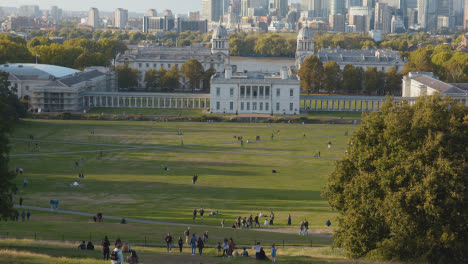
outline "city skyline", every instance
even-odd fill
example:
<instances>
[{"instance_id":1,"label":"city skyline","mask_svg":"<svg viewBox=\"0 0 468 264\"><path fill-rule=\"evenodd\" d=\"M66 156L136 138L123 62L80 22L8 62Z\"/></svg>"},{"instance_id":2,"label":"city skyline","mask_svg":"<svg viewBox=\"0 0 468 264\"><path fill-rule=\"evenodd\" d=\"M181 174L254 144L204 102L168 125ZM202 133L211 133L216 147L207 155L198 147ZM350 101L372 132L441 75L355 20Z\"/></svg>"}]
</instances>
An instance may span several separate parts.
<instances>
[{"instance_id":1,"label":"city skyline","mask_svg":"<svg viewBox=\"0 0 468 264\"><path fill-rule=\"evenodd\" d=\"M90 0L75 1L51 0L3 0L0 6L7 7L19 7L22 5L38 5L42 9L49 9L53 6L57 6L65 11L88 11L90 7L94 7L102 12L114 12L115 9L120 8L126 9L131 13L146 13L148 9L155 9L159 12L168 9L173 11L173 13L181 14L196 10L201 12L202 8L202 0L175 0L171 1L157 0L149 1L151 0L137 0L132 2L120 0L102 0L98 2ZM299 3L301 0L289 0L288 3Z\"/></svg>"}]
</instances>

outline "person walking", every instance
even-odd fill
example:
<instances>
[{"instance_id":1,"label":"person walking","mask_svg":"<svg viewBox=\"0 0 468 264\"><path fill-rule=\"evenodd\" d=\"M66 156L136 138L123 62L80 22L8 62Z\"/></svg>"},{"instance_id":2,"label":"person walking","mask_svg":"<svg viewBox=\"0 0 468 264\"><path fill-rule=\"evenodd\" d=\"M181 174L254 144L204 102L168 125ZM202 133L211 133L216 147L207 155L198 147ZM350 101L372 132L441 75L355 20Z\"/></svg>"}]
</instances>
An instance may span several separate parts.
<instances>
[{"instance_id":1,"label":"person walking","mask_svg":"<svg viewBox=\"0 0 468 264\"><path fill-rule=\"evenodd\" d=\"M15 220L18 221L19 219L19 213L20 212L16 211Z\"/></svg>"},{"instance_id":2,"label":"person walking","mask_svg":"<svg viewBox=\"0 0 468 264\"><path fill-rule=\"evenodd\" d=\"M172 248L172 237L170 233L169 232L165 238L166 243L167 247L167 252L171 252Z\"/></svg>"},{"instance_id":3,"label":"person walking","mask_svg":"<svg viewBox=\"0 0 468 264\"><path fill-rule=\"evenodd\" d=\"M50 203L50 210L53 211L54 209L54 202L51 198Z\"/></svg>"},{"instance_id":4,"label":"person walking","mask_svg":"<svg viewBox=\"0 0 468 264\"><path fill-rule=\"evenodd\" d=\"M226 256L229 256L228 249L229 251L229 246L228 239L226 238L224 239L223 248L223 258L226 253Z\"/></svg>"},{"instance_id":5,"label":"person walking","mask_svg":"<svg viewBox=\"0 0 468 264\"><path fill-rule=\"evenodd\" d=\"M184 235L186 239L186 244L189 245L190 228L189 226L186 231L185 230Z\"/></svg>"},{"instance_id":6,"label":"person walking","mask_svg":"<svg viewBox=\"0 0 468 264\"><path fill-rule=\"evenodd\" d=\"M192 213L193 215L193 220L195 220L197 213L197 209L194 209Z\"/></svg>"},{"instance_id":7,"label":"person walking","mask_svg":"<svg viewBox=\"0 0 468 264\"><path fill-rule=\"evenodd\" d=\"M200 257L201 256L203 252L204 244L203 239L202 241L201 235L198 239L197 245L198 247Z\"/></svg>"},{"instance_id":8,"label":"person walking","mask_svg":"<svg viewBox=\"0 0 468 264\"><path fill-rule=\"evenodd\" d=\"M25 222L25 218L26 216L25 211L22 211L21 217L23 222L24 220Z\"/></svg>"},{"instance_id":9,"label":"person walking","mask_svg":"<svg viewBox=\"0 0 468 264\"><path fill-rule=\"evenodd\" d=\"M110 254L110 243L107 236L106 237L105 235L104 240L101 241L101 243L103 254L103 259L105 260L109 260Z\"/></svg>"},{"instance_id":10,"label":"person walking","mask_svg":"<svg viewBox=\"0 0 468 264\"><path fill-rule=\"evenodd\" d=\"M20 207L22 207L23 202L23 198L21 197L20 196L19 203Z\"/></svg>"},{"instance_id":11,"label":"person walking","mask_svg":"<svg viewBox=\"0 0 468 264\"><path fill-rule=\"evenodd\" d=\"M226 219L222 219L221 222L221 227L224 228L225 220Z\"/></svg>"},{"instance_id":12,"label":"person walking","mask_svg":"<svg viewBox=\"0 0 468 264\"><path fill-rule=\"evenodd\" d=\"M124 260L122 250L122 243L117 242L115 245L115 249L112 251L111 256L111 263L114 264L124 264Z\"/></svg>"},{"instance_id":13,"label":"person walking","mask_svg":"<svg viewBox=\"0 0 468 264\"><path fill-rule=\"evenodd\" d=\"M235 244L232 238L230 238L228 243L229 247L228 252L229 255L227 256L232 257L233 255L233 253L235 249Z\"/></svg>"},{"instance_id":14,"label":"person walking","mask_svg":"<svg viewBox=\"0 0 468 264\"><path fill-rule=\"evenodd\" d=\"M183 245L183 240L180 236L179 238L178 243L179 248L179 252L182 253Z\"/></svg>"},{"instance_id":15,"label":"person walking","mask_svg":"<svg viewBox=\"0 0 468 264\"><path fill-rule=\"evenodd\" d=\"M24 178L23 188L24 187L26 187L28 182L26 178Z\"/></svg>"},{"instance_id":16,"label":"person walking","mask_svg":"<svg viewBox=\"0 0 468 264\"><path fill-rule=\"evenodd\" d=\"M28 210L27 215L27 219L29 222L31 214Z\"/></svg>"},{"instance_id":17,"label":"person walking","mask_svg":"<svg viewBox=\"0 0 468 264\"><path fill-rule=\"evenodd\" d=\"M197 239L195 232L192 236L192 239L191 237L190 242L192 250L192 255L195 255L197 243L198 242Z\"/></svg>"},{"instance_id":18,"label":"person walking","mask_svg":"<svg viewBox=\"0 0 468 264\"><path fill-rule=\"evenodd\" d=\"M259 217L257 214L255 217L255 226L256 228L258 224L258 228L259 226L260 228Z\"/></svg>"},{"instance_id":19,"label":"person walking","mask_svg":"<svg viewBox=\"0 0 468 264\"><path fill-rule=\"evenodd\" d=\"M292 215L288 214L288 224L286 225L291 226L291 216Z\"/></svg>"},{"instance_id":20,"label":"person walking","mask_svg":"<svg viewBox=\"0 0 468 264\"><path fill-rule=\"evenodd\" d=\"M200 214L201 219L203 220L204 210L202 207L199 212Z\"/></svg>"},{"instance_id":21,"label":"person walking","mask_svg":"<svg viewBox=\"0 0 468 264\"><path fill-rule=\"evenodd\" d=\"M307 220L305 218L304 225L304 235L308 235L309 224Z\"/></svg>"},{"instance_id":22,"label":"person walking","mask_svg":"<svg viewBox=\"0 0 468 264\"><path fill-rule=\"evenodd\" d=\"M277 252L276 246L277 245L273 244L271 250L272 262L276 262L276 258Z\"/></svg>"},{"instance_id":23,"label":"person walking","mask_svg":"<svg viewBox=\"0 0 468 264\"><path fill-rule=\"evenodd\" d=\"M268 224L273 225L274 218L274 214L272 211L270 214L270 223Z\"/></svg>"},{"instance_id":24,"label":"person walking","mask_svg":"<svg viewBox=\"0 0 468 264\"><path fill-rule=\"evenodd\" d=\"M300 225L300 231L299 235L303 235L304 233L304 221L302 221Z\"/></svg>"},{"instance_id":25,"label":"person walking","mask_svg":"<svg viewBox=\"0 0 468 264\"><path fill-rule=\"evenodd\" d=\"M209 234L208 236L208 231L206 231L203 236L203 240L204 242L208 242Z\"/></svg>"}]
</instances>

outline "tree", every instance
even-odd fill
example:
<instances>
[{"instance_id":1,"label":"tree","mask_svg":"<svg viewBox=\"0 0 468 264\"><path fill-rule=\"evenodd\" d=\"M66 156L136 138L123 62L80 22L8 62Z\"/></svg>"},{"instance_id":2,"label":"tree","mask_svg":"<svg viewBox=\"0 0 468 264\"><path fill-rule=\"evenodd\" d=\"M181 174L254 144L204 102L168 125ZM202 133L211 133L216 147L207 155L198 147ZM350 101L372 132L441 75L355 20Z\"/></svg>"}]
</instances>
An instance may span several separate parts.
<instances>
[{"instance_id":1,"label":"tree","mask_svg":"<svg viewBox=\"0 0 468 264\"><path fill-rule=\"evenodd\" d=\"M34 58L24 44L14 42L10 40L4 40L0 39L0 64L9 63L24 63L33 62Z\"/></svg>"},{"instance_id":2,"label":"tree","mask_svg":"<svg viewBox=\"0 0 468 264\"><path fill-rule=\"evenodd\" d=\"M348 153L339 160L328 179L328 184L323 194L328 197L330 206L338 212L338 229L334 236L336 245L345 248L351 257L369 257L377 259L400 260L425 260L430 263L464 263L468 257L466 246L468 235L468 210L466 210L468 174L467 158L468 138L468 108L462 104L436 94L431 96L421 97L413 106L407 103L397 104L390 99L384 105L381 113L372 113L364 117L360 127L351 138Z\"/></svg>"},{"instance_id":3,"label":"tree","mask_svg":"<svg viewBox=\"0 0 468 264\"><path fill-rule=\"evenodd\" d=\"M136 88L138 85L138 70L136 69L131 68L126 65L121 65L123 66L117 66L117 73L118 87L121 88L131 88L129 89Z\"/></svg>"},{"instance_id":4,"label":"tree","mask_svg":"<svg viewBox=\"0 0 468 264\"><path fill-rule=\"evenodd\" d=\"M383 94L383 92L385 81L385 75L382 71L377 71L375 67L368 67L364 73L364 92L368 94Z\"/></svg>"},{"instance_id":5,"label":"tree","mask_svg":"<svg viewBox=\"0 0 468 264\"><path fill-rule=\"evenodd\" d=\"M326 89L328 93L332 93L335 91L340 91L342 88L343 81L342 80L342 73L340 68L338 64L334 61L327 61L324 66L324 80L323 85L325 89Z\"/></svg>"},{"instance_id":6,"label":"tree","mask_svg":"<svg viewBox=\"0 0 468 264\"><path fill-rule=\"evenodd\" d=\"M10 171L8 167L9 161L8 155L9 151L9 147L8 134L11 132L15 122L21 117L25 116L26 112L24 105L20 103L15 93L15 88L9 89L10 84L8 81L8 73L0 71L0 148L0 220L12 219L14 217L15 211L9 197L14 191L15 186L14 181L15 175L13 171Z\"/></svg>"},{"instance_id":7,"label":"tree","mask_svg":"<svg viewBox=\"0 0 468 264\"><path fill-rule=\"evenodd\" d=\"M344 69L343 72L343 87L345 92L348 93L359 93L361 92L362 84L362 74L359 68L357 68L350 64L346 64Z\"/></svg>"},{"instance_id":8,"label":"tree","mask_svg":"<svg viewBox=\"0 0 468 264\"><path fill-rule=\"evenodd\" d=\"M103 54L99 53L91 53L85 52L80 55L75 61L73 65L73 68L81 70L85 69L86 67L95 66L108 66L109 64L109 60Z\"/></svg>"},{"instance_id":9,"label":"tree","mask_svg":"<svg viewBox=\"0 0 468 264\"><path fill-rule=\"evenodd\" d=\"M70 46L62 45L55 43L48 45L42 45L31 48L31 53L35 55L36 54L40 55L39 59L40 63L47 64L56 65L65 67L72 68L74 64L76 59L84 52L83 48Z\"/></svg>"},{"instance_id":10,"label":"tree","mask_svg":"<svg viewBox=\"0 0 468 264\"><path fill-rule=\"evenodd\" d=\"M146 88L149 90L156 90L159 84L159 77L158 72L154 69L148 69L145 73L144 82L145 80Z\"/></svg>"},{"instance_id":11,"label":"tree","mask_svg":"<svg viewBox=\"0 0 468 264\"><path fill-rule=\"evenodd\" d=\"M401 95L402 75L398 74L395 67L391 67L387 72L385 75L386 82L385 83L385 89L386 93L388 93L396 95Z\"/></svg>"},{"instance_id":12,"label":"tree","mask_svg":"<svg viewBox=\"0 0 468 264\"><path fill-rule=\"evenodd\" d=\"M185 77L189 79L189 84L192 89L192 92L194 92L194 89L199 87L200 82L203 76L204 71L203 67L198 60L194 59L190 59L190 60L184 63L181 68L181 72Z\"/></svg>"},{"instance_id":13,"label":"tree","mask_svg":"<svg viewBox=\"0 0 468 264\"><path fill-rule=\"evenodd\" d=\"M176 65L173 65L170 70L168 70L165 74L165 79L168 89L173 91L174 90L180 88L180 77L181 77L178 69Z\"/></svg>"},{"instance_id":14,"label":"tree","mask_svg":"<svg viewBox=\"0 0 468 264\"><path fill-rule=\"evenodd\" d=\"M209 92L211 87L211 77L216 74L216 70L212 67L211 67L203 73L203 78L202 76L203 84L203 90Z\"/></svg>"},{"instance_id":15,"label":"tree","mask_svg":"<svg viewBox=\"0 0 468 264\"><path fill-rule=\"evenodd\" d=\"M302 90L309 92L307 93L315 92L319 92L321 88L322 84L324 70L323 65L321 61L317 56L313 55L304 60L304 61L301 65L300 70L297 72L300 77Z\"/></svg>"},{"instance_id":16,"label":"tree","mask_svg":"<svg viewBox=\"0 0 468 264\"><path fill-rule=\"evenodd\" d=\"M48 37L41 36L39 37L34 38L27 42L27 47L30 49L36 46L43 45L49 45L53 43Z\"/></svg>"},{"instance_id":17,"label":"tree","mask_svg":"<svg viewBox=\"0 0 468 264\"><path fill-rule=\"evenodd\" d=\"M162 89L165 90L168 86L168 84L166 76L166 70L161 66L159 70L158 71L159 84Z\"/></svg>"}]
</instances>

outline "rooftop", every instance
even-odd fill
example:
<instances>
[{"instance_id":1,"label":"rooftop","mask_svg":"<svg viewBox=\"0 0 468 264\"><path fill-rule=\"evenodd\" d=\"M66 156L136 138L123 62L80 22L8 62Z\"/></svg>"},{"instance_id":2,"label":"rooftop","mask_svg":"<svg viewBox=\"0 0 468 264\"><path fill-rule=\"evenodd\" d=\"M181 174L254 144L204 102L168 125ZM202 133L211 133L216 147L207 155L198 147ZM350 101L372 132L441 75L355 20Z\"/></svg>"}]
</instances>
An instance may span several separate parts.
<instances>
[{"instance_id":1,"label":"rooftop","mask_svg":"<svg viewBox=\"0 0 468 264\"><path fill-rule=\"evenodd\" d=\"M51 79L50 77L60 78L81 72L74 69L58 66L45 64L40 64L24 63L22 64L8 64L0 65L0 70L4 71L16 76L18 79L39 80L46 80Z\"/></svg>"},{"instance_id":2,"label":"rooftop","mask_svg":"<svg viewBox=\"0 0 468 264\"><path fill-rule=\"evenodd\" d=\"M461 89L455 86L430 77L425 75L422 75L415 77L414 80L430 88L437 90L441 93L464 93L464 90Z\"/></svg>"}]
</instances>

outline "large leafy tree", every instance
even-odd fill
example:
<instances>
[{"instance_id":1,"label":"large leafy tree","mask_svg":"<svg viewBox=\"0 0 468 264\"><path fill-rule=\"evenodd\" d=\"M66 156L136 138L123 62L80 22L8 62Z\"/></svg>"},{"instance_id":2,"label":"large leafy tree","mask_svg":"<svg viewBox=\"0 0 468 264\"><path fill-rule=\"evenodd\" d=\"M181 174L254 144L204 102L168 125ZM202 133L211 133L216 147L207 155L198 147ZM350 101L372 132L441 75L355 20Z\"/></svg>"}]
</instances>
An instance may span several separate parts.
<instances>
[{"instance_id":1,"label":"large leafy tree","mask_svg":"<svg viewBox=\"0 0 468 264\"><path fill-rule=\"evenodd\" d=\"M118 87L121 88L130 88L128 89L136 88L138 85L138 70L127 66L128 65L124 65L120 66L117 66L117 75Z\"/></svg>"},{"instance_id":2,"label":"large leafy tree","mask_svg":"<svg viewBox=\"0 0 468 264\"><path fill-rule=\"evenodd\" d=\"M15 212L12 202L10 202L9 195L13 193L15 187L14 182L15 175L14 172L9 170L8 166L9 160L8 156L9 150L7 133L11 132L14 122L18 120L18 118L25 116L26 112L24 105L20 103L15 93L15 88L13 87L9 90L8 74L4 72L0 71L0 219L9 219L13 217Z\"/></svg>"},{"instance_id":3,"label":"large leafy tree","mask_svg":"<svg viewBox=\"0 0 468 264\"><path fill-rule=\"evenodd\" d=\"M176 65L173 65L170 70L166 71L165 76L165 81L169 90L173 90L172 91L179 88L180 86L180 79L181 77L178 69Z\"/></svg>"},{"instance_id":4,"label":"large leafy tree","mask_svg":"<svg viewBox=\"0 0 468 264\"><path fill-rule=\"evenodd\" d=\"M388 93L396 95L398 94L401 95L401 92L402 78L400 74L398 74L395 67L391 67L385 74L385 80L386 78L385 87L385 92Z\"/></svg>"},{"instance_id":5,"label":"large leafy tree","mask_svg":"<svg viewBox=\"0 0 468 264\"><path fill-rule=\"evenodd\" d=\"M377 71L375 67L368 67L364 73L364 92L368 94L382 94L383 92L385 80L385 76L383 72L379 71Z\"/></svg>"},{"instance_id":6,"label":"large leafy tree","mask_svg":"<svg viewBox=\"0 0 468 264\"><path fill-rule=\"evenodd\" d=\"M324 70L323 65L321 61L317 56L313 55L304 60L297 74L300 76L302 90L309 92L307 93L315 92L319 92L322 86Z\"/></svg>"},{"instance_id":7,"label":"large leafy tree","mask_svg":"<svg viewBox=\"0 0 468 264\"><path fill-rule=\"evenodd\" d=\"M338 161L334 170L329 177L324 194L328 197L330 206L338 212L338 228L334 236L336 244L345 248L351 257L370 257L380 259L403 260L423 260L433 263L465 263L468 256L466 248L468 236L467 184L468 178L468 107L446 98L441 98L437 95L422 97L412 106L407 103L397 104L389 100L382 109L382 113L372 113L364 118L360 127L351 138L347 154Z\"/></svg>"},{"instance_id":8,"label":"large leafy tree","mask_svg":"<svg viewBox=\"0 0 468 264\"><path fill-rule=\"evenodd\" d=\"M211 87L211 77L216 74L216 70L212 67L211 67L203 73L203 78L202 76L203 84L203 90L209 92Z\"/></svg>"},{"instance_id":9,"label":"large leafy tree","mask_svg":"<svg viewBox=\"0 0 468 264\"><path fill-rule=\"evenodd\" d=\"M188 78L191 89L192 87L192 92L194 92L194 89L199 87L200 82L203 76L204 71L203 67L199 61L195 59L190 59L182 65L181 69L181 73L187 78Z\"/></svg>"},{"instance_id":10,"label":"large leafy tree","mask_svg":"<svg viewBox=\"0 0 468 264\"><path fill-rule=\"evenodd\" d=\"M342 76L342 72L338 64L334 61L327 61L324 66L324 87L327 91L328 93L332 93L336 91L340 91L342 88L343 83Z\"/></svg>"},{"instance_id":11,"label":"large leafy tree","mask_svg":"<svg viewBox=\"0 0 468 264\"><path fill-rule=\"evenodd\" d=\"M358 68L357 68L350 64L346 64L344 68L343 73L343 84L344 92L349 93L360 93L362 89L362 71Z\"/></svg>"},{"instance_id":12,"label":"large leafy tree","mask_svg":"<svg viewBox=\"0 0 468 264\"><path fill-rule=\"evenodd\" d=\"M33 62L34 58L24 44L15 42L7 39L0 39L0 64L9 63L22 63Z\"/></svg>"},{"instance_id":13,"label":"large leafy tree","mask_svg":"<svg viewBox=\"0 0 468 264\"><path fill-rule=\"evenodd\" d=\"M145 73L144 82L145 80L146 88L149 90L156 90L159 84L159 77L158 72L154 69L148 69Z\"/></svg>"}]
</instances>

